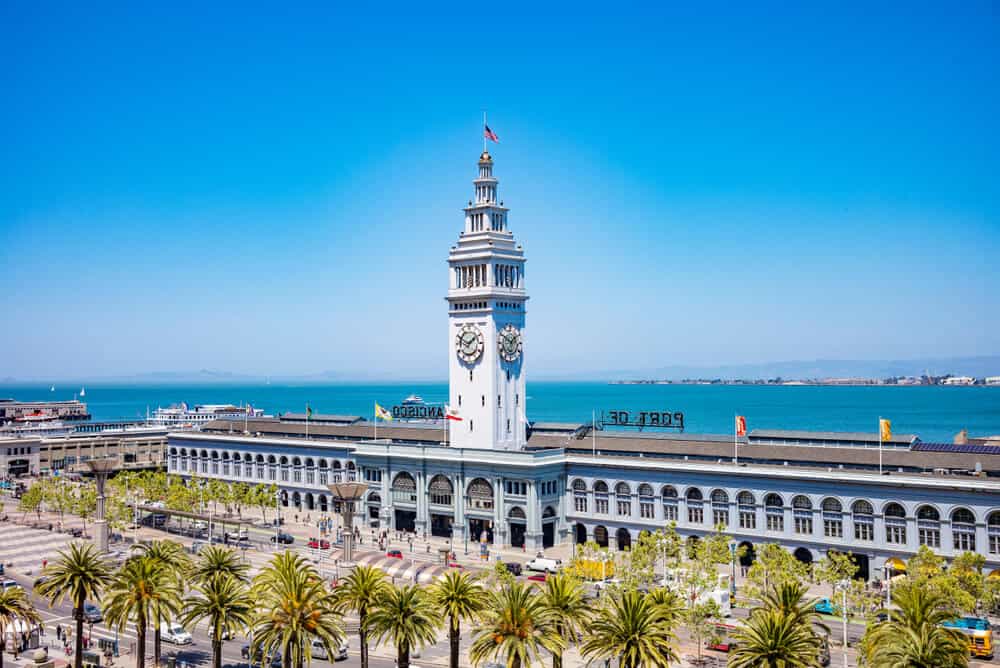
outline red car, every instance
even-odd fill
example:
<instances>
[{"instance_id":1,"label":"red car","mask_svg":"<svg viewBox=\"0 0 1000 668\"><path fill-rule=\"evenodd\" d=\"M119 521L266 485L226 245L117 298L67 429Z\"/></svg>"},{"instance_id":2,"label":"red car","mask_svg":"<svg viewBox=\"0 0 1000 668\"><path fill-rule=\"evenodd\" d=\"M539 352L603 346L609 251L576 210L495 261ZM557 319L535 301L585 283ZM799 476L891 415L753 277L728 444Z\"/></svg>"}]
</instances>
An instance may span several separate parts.
<instances>
[{"instance_id":1,"label":"red car","mask_svg":"<svg viewBox=\"0 0 1000 668\"><path fill-rule=\"evenodd\" d=\"M386 556L390 558L395 558L402 559L403 557L402 550L394 549L386 551Z\"/></svg>"},{"instance_id":2,"label":"red car","mask_svg":"<svg viewBox=\"0 0 1000 668\"><path fill-rule=\"evenodd\" d=\"M537 573L527 576L526 580L532 581L545 583L546 579L546 573Z\"/></svg>"},{"instance_id":3,"label":"red car","mask_svg":"<svg viewBox=\"0 0 1000 668\"><path fill-rule=\"evenodd\" d=\"M308 547L312 549L330 549L330 545L329 541L324 539L310 538L308 542Z\"/></svg>"},{"instance_id":4,"label":"red car","mask_svg":"<svg viewBox=\"0 0 1000 668\"><path fill-rule=\"evenodd\" d=\"M456 562L451 562L447 565L451 568L459 569L463 569L464 567L460 564Z\"/></svg>"}]
</instances>

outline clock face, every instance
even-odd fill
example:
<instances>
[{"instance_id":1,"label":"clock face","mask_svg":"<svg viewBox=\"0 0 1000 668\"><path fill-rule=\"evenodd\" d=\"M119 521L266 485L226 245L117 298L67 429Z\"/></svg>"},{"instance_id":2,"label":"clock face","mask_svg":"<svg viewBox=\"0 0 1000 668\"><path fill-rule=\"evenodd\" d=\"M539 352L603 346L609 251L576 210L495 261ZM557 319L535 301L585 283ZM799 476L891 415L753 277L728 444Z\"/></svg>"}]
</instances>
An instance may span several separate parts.
<instances>
[{"instance_id":1,"label":"clock face","mask_svg":"<svg viewBox=\"0 0 1000 668\"><path fill-rule=\"evenodd\" d=\"M459 357L465 362L470 364L478 360L482 354L484 347L484 338L482 332L476 326L467 324L460 329L456 338L456 350Z\"/></svg>"},{"instance_id":2,"label":"clock face","mask_svg":"<svg viewBox=\"0 0 1000 668\"><path fill-rule=\"evenodd\" d=\"M520 331L512 325L508 324L498 334L498 352L503 359L509 362L514 362L520 357L522 349L522 340Z\"/></svg>"}]
</instances>

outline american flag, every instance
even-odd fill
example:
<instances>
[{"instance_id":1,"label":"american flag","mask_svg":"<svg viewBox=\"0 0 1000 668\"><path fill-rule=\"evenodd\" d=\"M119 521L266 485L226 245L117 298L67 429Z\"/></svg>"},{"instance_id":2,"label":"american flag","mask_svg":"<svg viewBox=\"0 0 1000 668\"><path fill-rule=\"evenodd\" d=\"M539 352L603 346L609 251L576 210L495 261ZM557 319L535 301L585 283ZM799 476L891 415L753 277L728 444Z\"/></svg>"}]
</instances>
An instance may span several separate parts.
<instances>
[{"instance_id":1,"label":"american flag","mask_svg":"<svg viewBox=\"0 0 1000 668\"><path fill-rule=\"evenodd\" d=\"M497 136L489 127L489 126L484 124L484 137L496 143L499 143L499 140Z\"/></svg>"}]
</instances>

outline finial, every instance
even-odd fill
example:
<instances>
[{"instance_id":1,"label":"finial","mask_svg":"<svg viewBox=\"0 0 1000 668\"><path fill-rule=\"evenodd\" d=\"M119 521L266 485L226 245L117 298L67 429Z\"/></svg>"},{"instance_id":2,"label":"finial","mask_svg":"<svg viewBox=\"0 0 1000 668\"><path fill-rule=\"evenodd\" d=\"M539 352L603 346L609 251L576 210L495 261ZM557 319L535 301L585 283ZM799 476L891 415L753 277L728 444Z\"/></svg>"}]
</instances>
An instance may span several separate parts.
<instances>
[{"instance_id":1,"label":"finial","mask_svg":"<svg viewBox=\"0 0 1000 668\"><path fill-rule=\"evenodd\" d=\"M492 159L488 151L484 150L481 155L479 161L482 162L492 162Z\"/></svg>"}]
</instances>

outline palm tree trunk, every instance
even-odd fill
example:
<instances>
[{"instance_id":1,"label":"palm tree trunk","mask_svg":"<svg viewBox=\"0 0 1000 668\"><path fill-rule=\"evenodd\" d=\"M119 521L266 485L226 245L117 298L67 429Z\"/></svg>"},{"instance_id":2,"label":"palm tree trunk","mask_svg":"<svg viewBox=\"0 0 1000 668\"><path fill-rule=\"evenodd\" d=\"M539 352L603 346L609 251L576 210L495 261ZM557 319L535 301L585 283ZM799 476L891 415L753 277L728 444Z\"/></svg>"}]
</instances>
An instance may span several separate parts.
<instances>
[{"instance_id":1,"label":"palm tree trunk","mask_svg":"<svg viewBox=\"0 0 1000 668\"><path fill-rule=\"evenodd\" d=\"M410 653L408 644L404 643L399 646L397 654L397 660L398 668L409 668L410 662Z\"/></svg>"},{"instance_id":2,"label":"palm tree trunk","mask_svg":"<svg viewBox=\"0 0 1000 668\"><path fill-rule=\"evenodd\" d=\"M450 660L450 668L459 668L460 641L460 622L457 617L453 617L451 626L449 630Z\"/></svg>"},{"instance_id":3,"label":"palm tree trunk","mask_svg":"<svg viewBox=\"0 0 1000 668\"><path fill-rule=\"evenodd\" d=\"M0 627L0 668L3 668L3 654L5 650L5 634L6 630L2 627Z\"/></svg>"},{"instance_id":4,"label":"palm tree trunk","mask_svg":"<svg viewBox=\"0 0 1000 668\"><path fill-rule=\"evenodd\" d=\"M137 651L135 659L136 663L136 668L145 668L145 656L146 634L147 630L145 617L141 615L137 618L136 629L136 639Z\"/></svg>"},{"instance_id":5,"label":"palm tree trunk","mask_svg":"<svg viewBox=\"0 0 1000 668\"><path fill-rule=\"evenodd\" d=\"M222 641L213 639L213 668L221 668L222 664Z\"/></svg>"},{"instance_id":6,"label":"palm tree trunk","mask_svg":"<svg viewBox=\"0 0 1000 668\"><path fill-rule=\"evenodd\" d=\"M161 624L158 619L158 615L154 616L154 621L156 624L154 631L154 664L155 668L160 668L161 658Z\"/></svg>"},{"instance_id":7,"label":"palm tree trunk","mask_svg":"<svg viewBox=\"0 0 1000 668\"><path fill-rule=\"evenodd\" d=\"M73 613L75 621L75 635L74 668L82 668L83 664L83 629L84 625L83 612L83 607L81 602L81 606L75 607ZM140 665L136 668L142 668Z\"/></svg>"},{"instance_id":8,"label":"palm tree trunk","mask_svg":"<svg viewBox=\"0 0 1000 668\"><path fill-rule=\"evenodd\" d=\"M552 668L562 668L562 654L560 650L554 650L552 653ZM562 625L558 624L556 626L556 632L560 637L564 636Z\"/></svg>"},{"instance_id":9,"label":"palm tree trunk","mask_svg":"<svg viewBox=\"0 0 1000 668\"><path fill-rule=\"evenodd\" d=\"M363 623L359 625L360 652L361 662L361 668L368 668L368 656L367 637Z\"/></svg>"}]
</instances>

